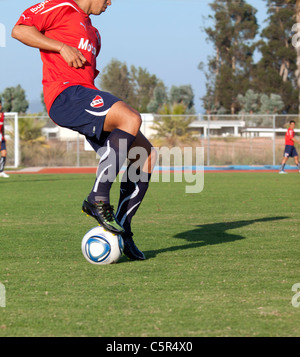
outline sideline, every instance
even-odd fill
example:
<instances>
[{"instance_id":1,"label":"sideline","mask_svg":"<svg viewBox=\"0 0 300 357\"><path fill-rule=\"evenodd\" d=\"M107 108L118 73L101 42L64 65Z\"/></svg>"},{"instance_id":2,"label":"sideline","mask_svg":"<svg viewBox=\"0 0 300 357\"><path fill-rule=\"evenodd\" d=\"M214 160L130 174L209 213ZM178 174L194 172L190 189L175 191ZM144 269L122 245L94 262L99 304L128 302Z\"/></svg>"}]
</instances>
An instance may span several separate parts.
<instances>
[{"instance_id":1,"label":"sideline","mask_svg":"<svg viewBox=\"0 0 300 357\"><path fill-rule=\"evenodd\" d=\"M93 167L30 167L17 170L7 170L7 174L96 174L97 168ZM231 165L229 166L214 166L204 167L204 173L219 172L278 172L281 166L274 166L270 165L260 166L236 165ZM173 172L177 171L194 172L198 172L203 170L203 167L192 166L186 167L174 167L168 168L156 166L154 169L154 172ZM286 168L286 172L293 171L295 172L299 170L294 166L288 166L287 164Z\"/></svg>"}]
</instances>

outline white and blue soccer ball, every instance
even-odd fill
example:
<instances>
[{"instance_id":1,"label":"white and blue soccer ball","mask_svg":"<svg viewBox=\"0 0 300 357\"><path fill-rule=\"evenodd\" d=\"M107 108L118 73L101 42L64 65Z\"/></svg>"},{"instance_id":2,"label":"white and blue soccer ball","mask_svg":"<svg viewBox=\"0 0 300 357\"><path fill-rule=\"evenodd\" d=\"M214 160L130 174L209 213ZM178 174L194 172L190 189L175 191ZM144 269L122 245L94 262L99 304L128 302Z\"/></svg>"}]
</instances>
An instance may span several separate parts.
<instances>
[{"instance_id":1,"label":"white and blue soccer ball","mask_svg":"<svg viewBox=\"0 0 300 357\"><path fill-rule=\"evenodd\" d=\"M121 235L114 234L104 229L103 227L97 226L88 231L84 236L81 244L82 252L87 261L93 264L100 265L110 264L117 263L122 255L124 248L124 244Z\"/></svg>"}]
</instances>

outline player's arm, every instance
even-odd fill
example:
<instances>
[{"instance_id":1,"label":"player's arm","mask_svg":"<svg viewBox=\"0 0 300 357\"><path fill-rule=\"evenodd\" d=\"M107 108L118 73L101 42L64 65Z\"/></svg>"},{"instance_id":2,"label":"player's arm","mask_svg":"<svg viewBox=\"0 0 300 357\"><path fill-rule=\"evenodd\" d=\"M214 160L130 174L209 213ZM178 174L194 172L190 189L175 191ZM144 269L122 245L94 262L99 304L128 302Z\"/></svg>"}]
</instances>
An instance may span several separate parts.
<instances>
[{"instance_id":1,"label":"player's arm","mask_svg":"<svg viewBox=\"0 0 300 357\"><path fill-rule=\"evenodd\" d=\"M300 144L300 142L295 138L294 133L292 130L288 130L287 136L288 135L290 140L291 140L295 143Z\"/></svg>"},{"instance_id":2,"label":"player's arm","mask_svg":"<svg viewBox=\"0 0 300 357\"><path fill-rule=\"evenodd\" d=\"M54 52L60 53L61 55L71 68L72 67L79 68L84 66L86 59L80 51L76 48L67 45L62 42L52 39L42 34L35 26L19 25L15 25L12 31L12 37L18 40L28 46Z\"/></svg>"},{"instance_id":3,"label":"player's arm","mask_svg":"<svg viewBox=\"0 0 300 357\"><path fill-rule=\"evenodd\" d=\"M300 146L300 142L299 141L294 138L296 137L292 137L291 140L295 143L299 144Z\"/></svg>"}]
</instances>

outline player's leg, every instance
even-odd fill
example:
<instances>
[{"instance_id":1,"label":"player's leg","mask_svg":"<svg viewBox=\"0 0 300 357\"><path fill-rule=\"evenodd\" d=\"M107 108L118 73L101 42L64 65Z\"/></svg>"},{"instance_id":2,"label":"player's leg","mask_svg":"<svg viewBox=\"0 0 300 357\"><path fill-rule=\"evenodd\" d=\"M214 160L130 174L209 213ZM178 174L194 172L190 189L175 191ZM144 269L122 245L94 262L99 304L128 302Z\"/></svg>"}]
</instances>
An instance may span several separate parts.
<instances>
[{"instance_id":1,"label":"player's leg","mask_svg":"<svg viewBox=\"0 0 300 357\"><path fill-rule=\"evenodd\" d=\"M126 160L129 149L135 140L141 124L141 119L140 114L123 102L120 101L114 104L111 108L105 119L103 130L110 133L107 138L102 147L98 153L101 158L97 169L98 173L93 189L89 196L89 202L97 202L101 201L108 204L110 201L109 194L111 186L119 172L120 169Z\"/></svg>"},{"instance_id":2,"label":"player's leg","mask_svg":"<svg viewBox=\"0 0 300 357\"><path fill-rule=\"evenodd\" d=\"M300 166L298 158L298 156L294 156L294 160L297 167L300 173Z\"/></svg>"},{"instance_id":3,"label":"player's leg","mask_svg":"<svg viewBox=\"0 0 300 357\"><path fill-rule=\"evenodd\" d=\"M6 158L6 150L1 150L0 166L0 172L3 172L4 170Z\"/></svg>"},{"instance_id":4,"label":"player's leg","mask_svg":"<svg viewBox=\"0 0 300 357\"><path fill-rule=\"evenodd\" d=\"M104 132L109 133L101 148L98 152L100 159L97 171L97 176L92 190L87 198L83 203L83 211L97 219L100 224L113 232L118 233L122 232L123 228L115 218L113 208L110 204L110 190L112 185L127 157L128 152L135 139L141 124L141 118L139 113L121 101L113 104L106 116L103 127Z\"/></svg>"},{"instance_id":5,"label":"player's leg","mask_svg":"<svg viewBox=\"0 0 300 357\"><path fill-rule=\"evenodd\" d=\"M126 159L128 151L135 139L141 124L141 118L139 113L109 93L103 92L95 89L91 89L80 86L72 86L63 91L57 98L50 109L50 116L54 122L61 126L77 131L85 136L95 150L100 156L100 160L97 172L97 176L91 192L87 198L83 201L82 210L89 215L95 218L100 225L115 233L123 232L123 229L115 218L113 208L110 204L109 194L112 185L121 167Z\"/></svg>"},{"instance_id":6,"label":"player's leg","mask_svg":"<svg viewBox=\"0 0 300 357\"><path fill-rule=\"evenodd\" d=\"M71 129L80 133L85 136L97 153L101 156L98 169L98 174L92 190L87 199L83 200L82 210L89 215L93 217L105 228L115 233L121 233L123 229L116 220L114 215L113 208L110 204L109 199L109 192L112 184L118 173L120 168L126 159L129 148L135 139L135 136L138 132L141 121L140 115L134 110L109 93L80 86L71 86L63 91L56 99L52 105L49 113L51 118L57 125ZM118 150L121 144L122 150Z\"/></svg>"},{"instance_id":7,"label":"player's leg","mask_svg":"<svg viewBox=\"0 0 300 357\"><path fill-rule=\"evenodd\" d=\"M300 173L300 167L298 158L298 154L296 149L294 145L292 149L291 157L293 157L296 165Z\"/></svg>"},{"instance_id":8,"label":"player's leg","mask_svg":"<svg viewBox=\"0 0 300 357\"><path fill-rule=\"evenodd\" d=\"M288 157L284 157L282 161L281 166L279 173L286 173L285 168L286 163L288 159Z\"/></svg>"},{"instance_id":9,"label":"player's leg","mask_svg":"<svg viewBox=\"0 0 300 357\"><path fill-rule=\"evenodd\" d=\"M290 155L289 148L288 146L285 146L284 155L281 163L281 167L279 173L282 174L286 174L287 172L286 173L285 168L286 162L287 162Z\"/></svg>"},{"instance_id":10,"label":"player's leg","mask_svg":"<svg viewBox=\"0 0 300 357\"><path fill-rule=\"evenodd\" d=\"M1 148L0 165L0 177L6 178L10 177L4 171L6 160L7 154L5 142L1 142Z\"/></svg>"},{"instance_id":11,"label":"player's leg","mask_svg":"<svg viewBox=\"0 0 300 357\"><path fill-rule=\"evenodd\" d=\"M144 254L137 248L132 238L133 234L131 228L131 222L133 217L136 213L148 189L152 171L156 160L156 152L149 141L144 136L140 131L129 151L129 164L123 175L120 190L120 195L118 207L116 215L119 222L124 227L125 231L122 235L124 243L124 254L134 260L144 260L145 258Z\"/></svg>"}]
</instances>

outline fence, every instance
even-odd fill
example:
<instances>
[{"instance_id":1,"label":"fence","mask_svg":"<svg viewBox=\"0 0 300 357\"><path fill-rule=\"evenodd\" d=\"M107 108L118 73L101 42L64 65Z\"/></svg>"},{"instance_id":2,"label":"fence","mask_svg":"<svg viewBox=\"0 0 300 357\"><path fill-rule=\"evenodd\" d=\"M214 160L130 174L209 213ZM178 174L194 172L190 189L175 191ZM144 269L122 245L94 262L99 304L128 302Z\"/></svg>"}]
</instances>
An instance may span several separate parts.
<instances>
[{"instance_id":1,"label":"fence","mask_svg":"<svg viewBox=\"0 0 300 357\"><path fill-rule=\"evenodd\" d=\"M154 122L158 124L163 121L168 117L173 124L192 121L188 127L193 134L195 142L191 141L187 145L195 145L203 147L205 152L205 166L243 165L279 165L282 159L284 144L284 137L290 121L293 120L296 122L296 128L300 128L300 117L297 115L199 115L172 116L173 115L165 116L154 115ZM300 129L295 129L296 135L300 133ZM153 127L153 125L148 124L148 127ZM151 135L155 134L152 130Z\"/></svg>"},{"instance_id":2,"label":"fence","mask_svg":"<svg viewBox=\"0 0 300 357\"><path fill-rule=\"evenodd\" d=\"M157 147L174 145L182 147L203 147L205 154L205 166L242 165L279 165L281 160L284 146L284 136L290 120L294 120L296 124L296 136L300 131L300 120L299 115L171 115L142 114L142 122L141 131ZM7 167L32 166L67 166L71 167L82 166L97 166L99 159L82 136L73 131L56 126L48 116L39 116L35 115L19 116L15 113L5 113L5 128L7 143ZM157 136L162 130L166 135ZM182 133L186 125L186 132ZM156 130L160 127L160 131Z\"/></svg>"}]
</instances>

